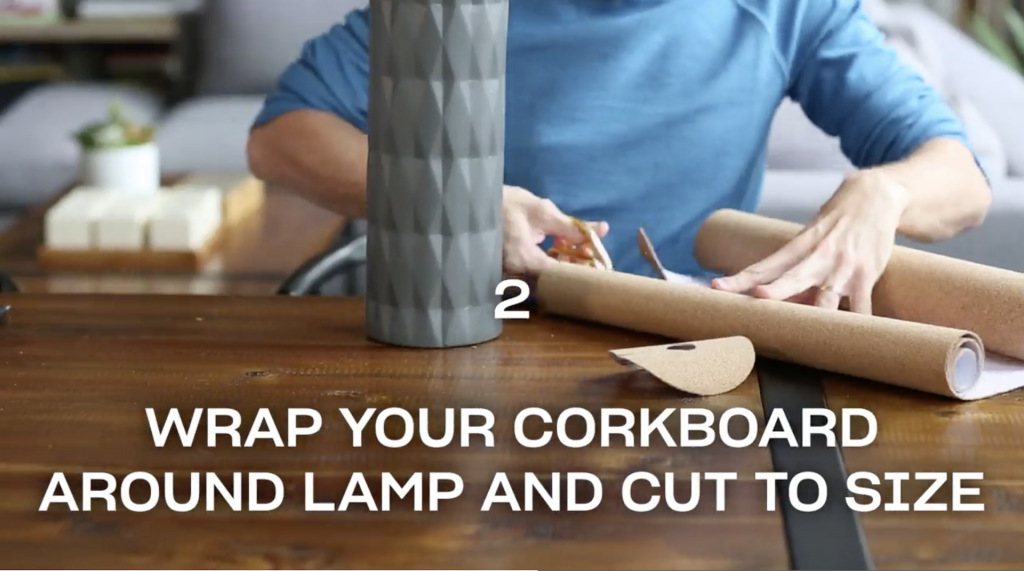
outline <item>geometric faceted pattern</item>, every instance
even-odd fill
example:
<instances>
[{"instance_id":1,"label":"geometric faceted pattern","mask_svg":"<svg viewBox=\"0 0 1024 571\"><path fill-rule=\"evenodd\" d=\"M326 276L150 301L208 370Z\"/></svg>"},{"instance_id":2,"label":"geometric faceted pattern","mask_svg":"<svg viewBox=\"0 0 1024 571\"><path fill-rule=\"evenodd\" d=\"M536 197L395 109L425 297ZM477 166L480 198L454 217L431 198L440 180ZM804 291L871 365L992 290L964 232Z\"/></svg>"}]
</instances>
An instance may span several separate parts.
<instances>
[{"instance_id":1,"label":"geometric faceted pattern","mask_svg":"<svg viewBox=\"0 0 1024 571\"><path fill-rule=\"evenodd\" d=\"M502 275L505 88L508 0L370 0L371 29L368 116L369 141L366 317L368 335L378 341L401 346L432 348L463 346L492 340L500 334L503 324L493 316L499 299L495 291Z\"/></svg>"}]
</instances>

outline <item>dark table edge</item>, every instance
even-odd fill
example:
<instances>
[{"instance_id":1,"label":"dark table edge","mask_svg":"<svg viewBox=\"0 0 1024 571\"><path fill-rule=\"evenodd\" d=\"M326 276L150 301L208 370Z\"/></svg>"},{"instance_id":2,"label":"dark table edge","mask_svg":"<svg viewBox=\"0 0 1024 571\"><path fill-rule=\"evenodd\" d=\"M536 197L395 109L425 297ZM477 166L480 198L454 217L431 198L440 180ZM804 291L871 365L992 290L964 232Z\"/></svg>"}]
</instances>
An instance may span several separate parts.
<instances>
[{"instance_id":1,"label":"dark table edge","mask_svg":"<svg viewBox=\"0 0 1024 571\"><path fill-rule=\"evenodd\" d=\"M790 478L801 472L813 472L821 475L828 486L828 499L821 510L807 513L797 510L790 501L787 483L779 483L775 493L781 509L791 567L795 570L816 569L870 570L874 567L859 516L845 504L847 470L839 447L828 447L820 437L811 442L811 447L793 447L776 439L769 443L774 471L787 473ZM807 408L827 408L821 372L776 361L759 359L757 371L765 420L776 410L782 409L798 441L802 440L802 411ZM806 484L800 488L812 488Z\"/></svg>"}]
</instances>

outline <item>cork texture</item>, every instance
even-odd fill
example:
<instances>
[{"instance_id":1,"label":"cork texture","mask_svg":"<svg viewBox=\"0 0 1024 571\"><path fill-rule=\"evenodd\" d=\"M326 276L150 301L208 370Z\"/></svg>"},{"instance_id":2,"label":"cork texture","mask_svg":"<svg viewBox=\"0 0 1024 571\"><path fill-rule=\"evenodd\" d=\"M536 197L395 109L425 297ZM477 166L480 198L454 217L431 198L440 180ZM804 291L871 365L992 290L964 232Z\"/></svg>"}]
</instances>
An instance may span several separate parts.
<instances>
[{"instance_id":1,"label":"cork texture","mask_svg":"<svg viewBox=\"0 0 1024 571\"><path fill-rule=\"evenodd\" d=\"M661 381L681 391L700 396L713 396L729 392L740 386L752 373L756 359L754 347L750 340L744 337L737 336L728 338L691 342L680 342L656 346L619 349L610 351L613 358L620 363L642 369Z\"/></svg>"},{"instance_id":2,"label":"cork texture","mask_svg":"<svg viewBox=\"0 0 1024 571\"><path fill-rule=\"evenodd\" d=\"M886 270L874 289L873 312L880 316L971 331L981 337L988 351L1024 361L1024 274L899 246L894 251ZM707 269L727 274L735 273L777 251L801 231L801 225L732 210L722 210L713 214L699 230L695 243L695 255L699 263Z\"/></svg>"},{"instance_id":3,"label":"cork texture","mask_svg":"<svg viewBox=\"0 0 1024 571\"><path fill-rule=\"evenodd\" d=\"M957 357L967 350L976 356L971 378L978 378L984 365L984 348L978 336L966 330L823 309L805 305L761 299L694 286L673 284L663 280L558 263L540 274L536 289L538 302L547 313L663 336L677 341L699 341L739 336L749 338L758 355L822 370L964 400L970 388L953 386Z\"/></svg>"}]
</instances>

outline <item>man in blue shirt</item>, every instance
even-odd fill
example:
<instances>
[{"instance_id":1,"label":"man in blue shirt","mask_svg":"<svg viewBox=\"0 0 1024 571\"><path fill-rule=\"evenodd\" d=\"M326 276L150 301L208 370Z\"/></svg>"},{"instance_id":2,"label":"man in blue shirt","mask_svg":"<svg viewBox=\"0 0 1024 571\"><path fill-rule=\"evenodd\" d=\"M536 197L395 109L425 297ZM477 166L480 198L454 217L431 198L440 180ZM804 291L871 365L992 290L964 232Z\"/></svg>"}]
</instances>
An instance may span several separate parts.
<instances>
[{"instance_id":1,"label":"man in blue shirt","mask_svg":"<svg viewBox=\"0 0 1024 571\"><path fill-rule=\"evenodd\" d=\"M797 101L817 127L841 140L843 151L856 167L803 233L779 252L741 273L715 280L715 288L773 299L804 298L822 307L836 308L846 296L852 310L870 314L871 292L889 259L898 232L920 240L946 239L984 220L991 194L958 120L933 89L890 49L857 0L514 0L510 2L506 91L505 264L508 272L535 272L554 262L538 247L547 237L581 238L567 216L593 221L618 269L638 274L646 271L635 242L636 228L644 226L668 269L681 273L701 274L692 254L692 239L703 220L717 208L756 209L765 170L767 137L773 116L784 96ZM248 144L250 165L258 177L287 187L328 208L351 217L365 217L366 194L369 11L359 9L327 33L308 42L297 61L288 68L257 119Z\"/></svg>"}]
</instances>

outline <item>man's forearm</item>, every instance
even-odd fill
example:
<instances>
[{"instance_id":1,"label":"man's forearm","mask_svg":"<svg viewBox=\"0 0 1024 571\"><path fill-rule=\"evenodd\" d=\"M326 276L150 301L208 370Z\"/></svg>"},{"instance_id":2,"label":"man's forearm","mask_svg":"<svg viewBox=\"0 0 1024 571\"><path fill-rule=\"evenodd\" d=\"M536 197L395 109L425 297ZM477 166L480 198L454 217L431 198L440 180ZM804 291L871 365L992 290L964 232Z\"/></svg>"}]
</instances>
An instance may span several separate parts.
<instances>
[{"instance_id":1,"label":"man's forearm","mask_svg":"<svg viewBox=\"0 0 1024 571\"><path fill-rule=\"evenodd\" d=\"M946 239L981 223L984 219L991 203L991 191L982 172L969 149L957 141L949 139L935 139L923 145L906 160L865 171L859 175L870 176L880 173L897 187L905 206L899 225L899 233L920 241L933 241Z\"/></svg>"},{"instance_id":2,"label":"man's forearm","mask_svg":"<svg viewBox=\"0 0 1024 571\"><path fill-rule=\"evenodd\" d=\"M287 188L324 207L350 218L364 218L366 214L366 180L368 144L366 135L351 125L332 114L311 110L302 110L285 114L267 124L252 130L248 145L248 160L253 174L267 183Z\"/></svg>"}]
</instances>

